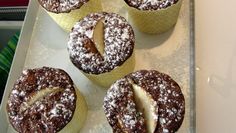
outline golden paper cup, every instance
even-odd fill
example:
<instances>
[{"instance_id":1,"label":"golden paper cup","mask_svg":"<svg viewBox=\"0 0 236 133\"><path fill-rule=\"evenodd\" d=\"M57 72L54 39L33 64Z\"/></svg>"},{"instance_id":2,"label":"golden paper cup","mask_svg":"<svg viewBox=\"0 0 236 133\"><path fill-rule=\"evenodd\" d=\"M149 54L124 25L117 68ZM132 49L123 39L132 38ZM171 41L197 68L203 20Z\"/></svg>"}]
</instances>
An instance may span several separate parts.
<instances>
[{"instance_id":1,"label":"golden paper cup","mask_svg":"<svg viewBox=\"0 0 236 133\"><path fill-rule=\"evenodd\" d=\"M130 6L126 3L125 4L129 14L129 18L132 22L135 27L139 30L145 33L154 34L158 34L164 32L168 30L176 24L179 14L180 9L182 2L182 0L179 0L177 3L170 6L164 9L148 11L146 10L140 10Z\"/></svg>"},{"instance_id":2,"label":"golden paper cup","mask_svg":"<svg viewBox=\"0 0 236 133\"><path fill-rule=\"evenodd\" d=\"M100 86L105 87L109 87L112 83L126 75L132 72L135 66L135 53L134 55L135 36L133 30L131 26L123 16L113 13L102 12L104 13L97 13L91 14L87 16L76 24L73 29L69 36L68 47L67 47L69 54L71 62L89 79L94 83ZM87 25L83 24L86 23Z\"/></svg>"},{"instance_id":3,"label":"golden paper cup","mask_svg":"<svg viewBox=\"0 0 236 133\"><path fill-rule=\"evenodd\" d=\"M87 104L83 96L79 90L78 88L77 90L75 86L77 98L76 105L76 107L73 117L69 123L60 131L58 132L61 133L76 133L80 131L80 130L83 126L85 122L87 117L87 113L88 109Z\"/></svg>"},{"instance_id":4,"label":"golden paper cup","mask_svg":"<svg viewBox=\"0 0 236 133\"><path fill-rule=\"evenodd\" d=\"M83 72L85 75L87 77L93 82L98 85L103 87L108 88L112 83L128 74L132 72L133 72L133 71L135 67L135 56L134 51L132 55L129 59L128 59L120 66L116 67L116 68L109 72L104 73L96 75L97 74L88 74Z\"/></svg>"},{"instance_id":5,"label":"golden paper cup","mask_svg":"<svg viewBox=\"0 0 236 133\"><path fill-rule=\"evenodd\" d=\"M71 12L67 13L55 13L47 11L47 12L51 17L61 28L67 32L71 31L71 29L77 21L89 14L92 13L97 12L101 12L102 10L101 0L89 0L89 1L80 7L79 9L71 10Z\"/></svg>"}]
</instances>

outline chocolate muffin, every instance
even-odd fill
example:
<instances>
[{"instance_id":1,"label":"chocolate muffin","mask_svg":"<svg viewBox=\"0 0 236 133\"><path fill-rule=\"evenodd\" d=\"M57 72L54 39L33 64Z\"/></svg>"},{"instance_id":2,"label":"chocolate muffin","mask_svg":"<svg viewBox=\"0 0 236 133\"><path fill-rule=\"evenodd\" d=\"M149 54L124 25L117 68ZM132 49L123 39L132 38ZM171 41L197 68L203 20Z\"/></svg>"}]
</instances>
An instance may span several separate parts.
<instances>
[{"instance_id":1,"label":"chocolate muffin","mask_svg":"<svg viewBox=\"0 0 236 133\"><path fill-rule=\"evenodd\" d=\"M164 9L168 7L174 5L172 4L176 4L179 0L141 0L143 1L137 0L125 0L125 1L129 6L134 7L140 10L157 10Z\"/></svg>"},{"instance_id":2,"label":"chocolate muffin","mask_svg":"<svg viewBox=\"0 0 236 133\"><path fill-rule=\"evenodd\" d=\"M135 26L141 31L147 33L154 34L158 34L164 32L168 30L173 26L174 26L177 21L178 16L182 1L183 0L141 0L143 1L137 0L124 0L129 13L129 16Z\"/></svg>"},{"instance_id":3,"label":"chocolate muffin","mask_svg":"<svg viewBox=\"0 0 236 133\"><path fill-rule=\"evenodd\" d=\"M185 112L185 102L184 97L178 84L172 79L167 75L154 70L141 70L130 74L121 79L117 80L110 88L107 93L104 99L104 108L105 114L109 123L113 129L113 133L122 133L120 132L132 133L136 132L141 133L173 133L177 131L180 127L183 121Z\"/></svg>"},{"instance_id":4,"label":"chocolate muffin","mask_svg":"<svg viewBox=\"0 0 236 133\"><path fill-rule=\"evenodd\" d=\"M91 14L87 16L81 20L73 27L72 31L69 36L68 49L71 61L76 67L80 70L90 79L94 82L102 86L107 87L109 86L116 80L131 72L134 68L134 54L133 54L135 39L133 30L130 24L126 20L126 19L114 13L104 13L97 13Z\"/></svg>"},{"instance_id":5,"label":"chocolate muffin","mask_svg":"<svg viewBox=\"0 0 236 133\"><path fill-rule=\"evenodd\" d=\"M68 74L64 71L60 69L51 68L47 67L41 68L24 70L21 76L15 83L9 97L6 109L9 117L9 120L13 128L18 132L24 133L41 132L53 133L58 132L78 132L86 118L87 111L87 107L82 95L80 94L79 90L75 89L73 82Z\"/></svg>"},{"instance_id":6,"label":"chocolate muffin","mask_svg":"<svg viewBox=\"0 0 236 133\"><path fill-rule=\"evenodd\" d=\"M95 12L102 11L101 0L75 0L71 1L65 0L38 0L39 3L47 12L58 25L62 27L65 31L69 32L75 23L80 19L90 13Z\"/></svg>"}]
</instances>

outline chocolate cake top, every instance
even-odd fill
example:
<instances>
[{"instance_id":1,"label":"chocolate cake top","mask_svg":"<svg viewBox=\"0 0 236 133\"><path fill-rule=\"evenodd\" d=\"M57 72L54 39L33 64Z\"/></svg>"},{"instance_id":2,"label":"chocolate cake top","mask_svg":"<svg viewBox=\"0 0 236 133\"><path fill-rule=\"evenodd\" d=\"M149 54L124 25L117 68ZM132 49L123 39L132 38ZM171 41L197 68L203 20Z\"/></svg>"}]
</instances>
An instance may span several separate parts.
<instances>
[{"instance_id":1,"label":"chocolate cake top","mask_svg":"<svg viewBox=\"0 0 236 133\"><path fill-rule=\"evenodd\" d=\"M38 0L38 1L42 7L46 9L48 11L56 13L64 13L72 11L70 10L78 9L84 4L88 2L90 0Z\"/></svg>"},{"instance_id":2,"label":"chocolate cake top","mask_svg":"<svg viewBox=\"0 0 236 133\"><path fill-rule=\"evenodd\" d=\"M67 125L71 120L73 116L76 106L76 100L77 98L73 82L68 74L64 71L60 69L51 68L47 67L41 68L24 70L22 74L19 78L14 85L9 97L7 105L7 111L9 118L10 122L16 131L23 133L41 132L54 133L59 131Z\"/></svg>"},{"instance_id":3,"label":"chocolate cake top","mask_svg":"<svg viewBox=\"0 0 236 133\"><path fill-rule=\"evenodd\" d=\"M111 86L106 95L104 99L104 106L105 114L109 123L113 129L115 133L125 132L130 133L134 133L132 132L137 131L140 133L146 133L147 131L145 128L145 119L143 116L142 112L137 111L137 108L134 99L134 93L133 89L132 84L135 84L141 87L153 98L154 102L154 110L153 117L157 120L157 125L154 133L174 133L178 130L182 123L184 117L185 109L185 102L184 97L178 84L172 79L167 75L154 70L146 71L148 70L141 70L136 72L132 73L121 79L117 81Z\"/></svg>"},{"instance_id":4,"label":"chocolate cake top","mask_svg":"<svg viewBox=\"0 0 236 133\"><path fill-rule=\"evenodd\" d=\"M174 5L172 4L176 4L179 0L125 0L126 3L130 6L136 8L140 10L157 10L164 9L168 7Z\"/></svg>"},{"instance_id":5,"label":"chocolate cake top","mask_svg":"<svg viewBox=\"0 0 236 133\"><path fill-rule=\"evenodd\" d=\"M68 49L71 61L75 66L81 70L86 73L93 74L99 74L109 72L117 67L122 65L132 54L133 52L135 39L133 30L130 24L126 20L126 19L114 13L108 13L102 12L104 13L97 13L91 14L87 16L78 22L73 28L71 33L70 33L68 45ZM96 24L103 18L104 32L104 53L100 53L97 49L94 42L93 38L93 34Z\"/></svg>"}]
</instances>

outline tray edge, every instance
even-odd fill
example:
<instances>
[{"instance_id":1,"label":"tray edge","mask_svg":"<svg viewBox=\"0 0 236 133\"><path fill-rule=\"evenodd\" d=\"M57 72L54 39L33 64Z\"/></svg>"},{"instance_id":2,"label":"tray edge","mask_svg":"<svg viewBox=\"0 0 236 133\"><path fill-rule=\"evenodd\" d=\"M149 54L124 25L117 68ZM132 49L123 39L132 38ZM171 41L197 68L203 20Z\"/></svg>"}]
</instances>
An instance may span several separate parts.
<instances>
[{"instance_id":1,"label":"tray edge","mask_svg":"<svg viewBox=\"0 0 236 133\"><path fill-rule=\"evenodd\" d=\"M196 133L196 81L195 64L195 0L190 0L190 19L190 58L191 56L190 61L190 132L192 133Z\"/></svg>"},{"instance_id":2,"label":"tray edge","mask_svg":"<svg viewBox=\"0 0 236 133\"><path fill-rule=\"evenodd\" d=\"M9 74L5 89L4 94L2 98L2 103L0 106L0 119L1 117L0 124L0 129L7 132L9 124L8 125L7 115L5 114L6 110L5 105L6 107L7 99L7 98L10 92L10 89L13 85L15 81L19 76L24 66L25 60L27 53L28 48L31 40L31 35L33 31L33 29L38 11L38 7L39 7L35 0L31 0L29 4L25 18L25 20L22 27L23 27L21 31L20 37L16 50L12 64Z\"/></svg>"}]
</instances>

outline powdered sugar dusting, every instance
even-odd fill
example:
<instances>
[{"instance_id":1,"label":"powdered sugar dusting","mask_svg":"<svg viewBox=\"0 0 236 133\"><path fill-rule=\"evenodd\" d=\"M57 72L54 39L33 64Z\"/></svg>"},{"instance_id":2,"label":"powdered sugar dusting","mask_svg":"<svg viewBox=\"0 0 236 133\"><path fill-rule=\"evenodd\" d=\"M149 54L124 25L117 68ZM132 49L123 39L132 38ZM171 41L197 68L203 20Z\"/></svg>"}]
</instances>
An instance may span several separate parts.
<instances>
[{"instance_id":1,"label":"powdered sugar dusting","mask_svg":"<svg viewBox=\"0 0 236 133\"><path fill-rule=\"evenodd\" d=\"M126 131L131 132L135 130L140 130L140 132L145 132L145 126L144 119L142 113L137 111L135 106L135 102L133 98L133 93L132 86L129 80L132 80L134 84L136 84L141 87L150 94L155 102L152 110L157 111L156 113L153 113L153 117L157 119L158 123L156 129L157 132L173 133L177 131L181 125L184 116L185 108L185 104L183 95L177 83L171 79L168 75L154 71L150 71L142 70L133 73L118 81L112 85L108 91L106 96L104 99L104 108L106 116L110 124L114 130L121 131ZM116 126L122 123L125 124L124 128L120 126ZM140 120L139 124L143 126L137 126L137 121L135 120ZM137 128L137 127L142 128L142 130L138 129L134 129L134 127ZM174 92L176 93L169 93Z\"/></svg>"},{"instance_id":2,"label":"powdered sugar dusting","mask_svg":"<svg viewBox=\"0 0 236 133\"><path fill-rule=\"evenodd\" d=\"M9 97L7 108L9 119L13 127L19 132L30 132L41 131L50 133L60 131L72 118L74 110L75 112L76 98L75 89L74 89L72 80L66 72L62 70L53 68L43 67L43 68L23 70L21 77L17 80ZM36 95L41 92L44 91L40 96Z\"/></svg>"},{"instance_id":3,"label":"powdered sugar dusting","mask_svg":"<svg viewBox=\"0 0 236 133\"><path fill-rule=\"evenodd\" d=\"M158 10L166 8L178 2L180 0L125 0L126 3L131 6L141 10Z\"/></svg>"},{"instance_id":4,"label":"powdered sugar dusting","mask_svg":"<svg viewBox=\"0 0 236 133\"><path fill-rule=\"evenodd\" d=\"M42 7L44 7L46 10L57 13L70 12L71 10L80 8L83 4L87 3L90 0L38 0Z\"/></svg>"},{"instance_id":5,"label":"powdered sugar dusting","mask_svg":"<svg viewBox=\"0 0 236 133\"><path fill-rule=\"evenodd\" d=\"M108 72L112 70L116 67L121 65L132 55L134 46L134 34L132 28L124 18L116 14L112 13L95 13L89 15L80 21L74 26L69 38L68 46L68 50L70 55L71 60L76 67L83 71L87 73L98 74ZM105 46L104 51L106 51L102 54L99 53L95 46L95 43L92 38L94 29L96 25L101 19L104 19L103 23L104 25L104 42Z\"/></svg>"},{"instance_id":6,"label":"powdered sugar dusting","mask_svg":"<svg viewBox=\"0 0 236 133\"><path fill-rule=\"evenodd\" d=\"M113 131L118 133L123 131L134 132L136 132L135 131L140 133L145 132L144 118L142 117L142 113L137 111L135 106L134 95L133 91L132 90L132 85L126 80L128 79L120 79L122 80L118 80L115 84L114 83L108 91L106 96L104 99L104 106L105 114L109 122L113 129Z\"/></svg>"}]
</instances>

